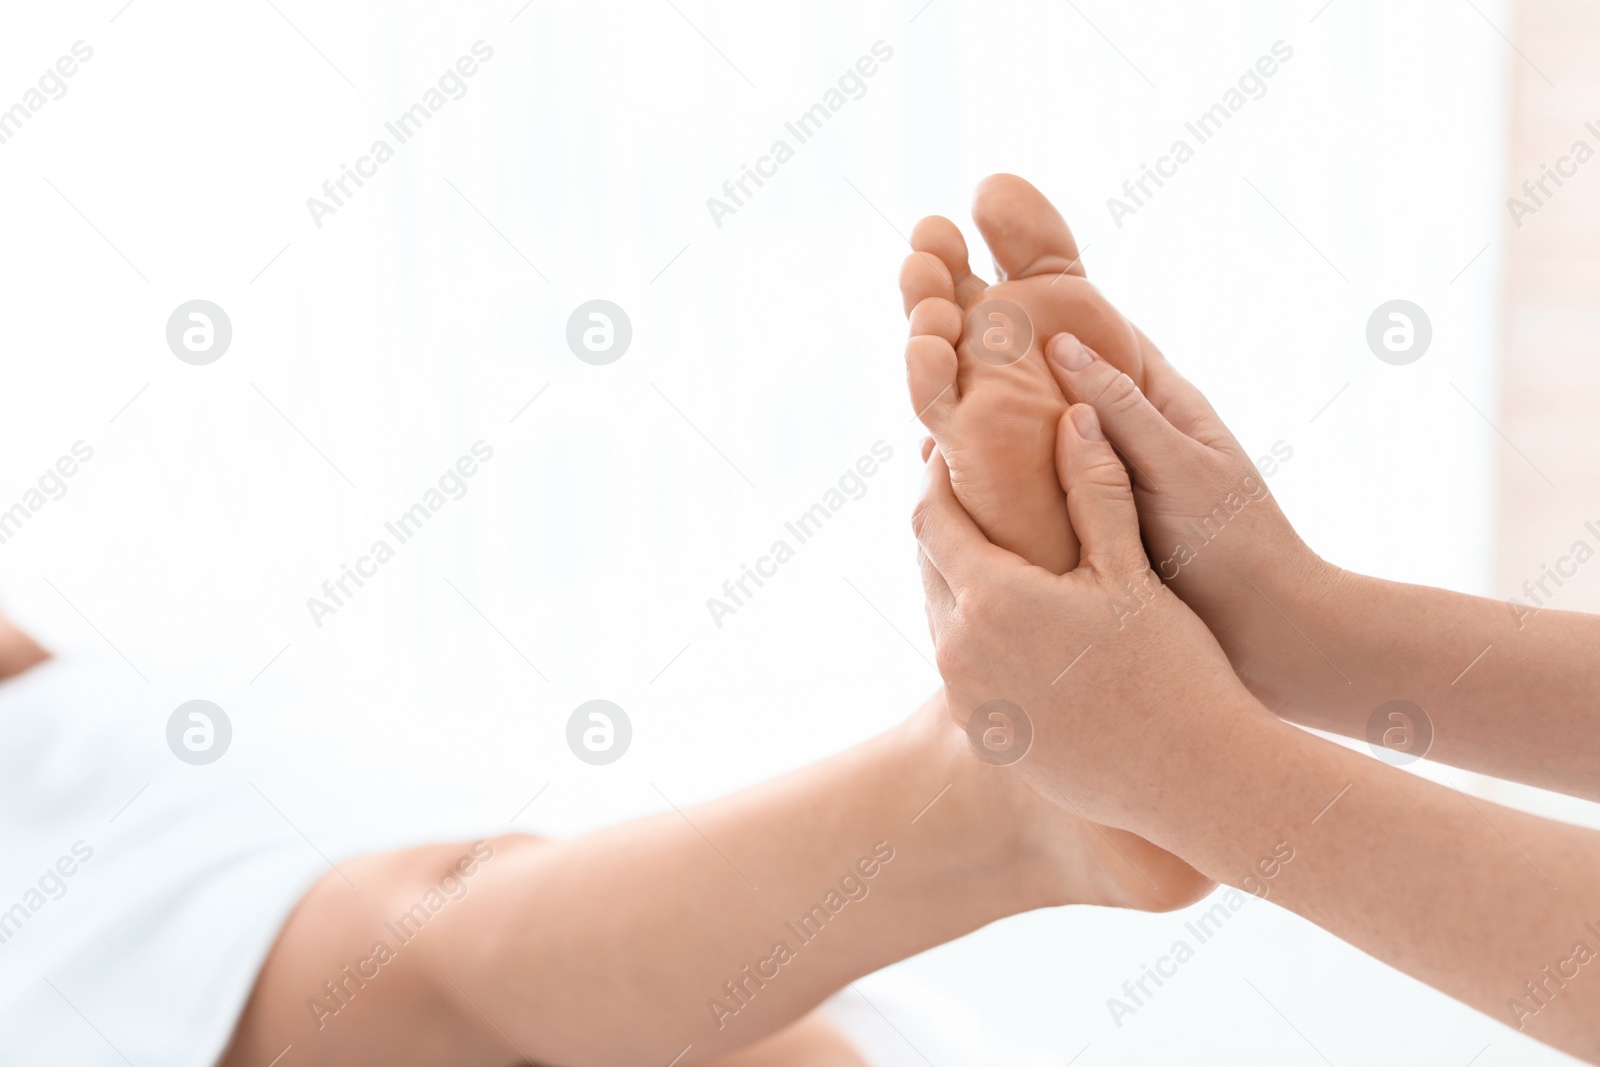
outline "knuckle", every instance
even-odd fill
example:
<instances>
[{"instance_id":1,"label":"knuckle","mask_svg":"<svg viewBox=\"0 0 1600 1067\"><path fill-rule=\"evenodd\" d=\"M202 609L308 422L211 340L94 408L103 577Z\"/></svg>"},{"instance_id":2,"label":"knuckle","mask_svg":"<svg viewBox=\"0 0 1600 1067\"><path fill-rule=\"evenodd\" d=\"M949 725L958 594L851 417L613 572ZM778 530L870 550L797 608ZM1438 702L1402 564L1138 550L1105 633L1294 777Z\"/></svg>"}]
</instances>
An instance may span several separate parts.
<instances>
[{"instance_id":1,"label":"knuckle","mask_svg":"<svg viewBox=\"0 0 1600 1067\"><path fill-rule=\"evenodd\" d=\"M1090 461L1082 471L1081 480L1083 484L1094 487L1101 498L1114 500L1125 497L1132 501L1131 487L1127 473L1121 462L1108 447L1102 455Z\"/></svg>"},{"instance_id":2,"label":"knuckle","mask_svg":"<svg viewBox=\"0 0 1600 1067\"><path fill-rule=\"evenodd\" d=\"M1100 392L1100 396L1096 406L1102 406L1107 410L1114 413L1121 413L1138 406L1143 400L1142 394L1128 374L1112 370Z\"/></svg>"},{"instance_id":3,"label":"knuckle","mask_svg":"<svg viewBox=\"0 0 1600 1067\"><path fill-rule=\"evenodd\" d=\"M960 677L965 669L967 660L962 644L955 640L945 637L937 642L935 648L935 664L942 677L949 678Z\"/></svg>"},{"instance_id":4,"label":"knuckle","mask_svg":"<svg viewBox=\"0 0 1600 1067\"><path fill-rule=\"evenodd\" d=\"M998 622L1002 613L1002 599L989 590L970 588L957 592L957 604L961 617L972 626L981 630Z\"/></svg>"}]
</instances>

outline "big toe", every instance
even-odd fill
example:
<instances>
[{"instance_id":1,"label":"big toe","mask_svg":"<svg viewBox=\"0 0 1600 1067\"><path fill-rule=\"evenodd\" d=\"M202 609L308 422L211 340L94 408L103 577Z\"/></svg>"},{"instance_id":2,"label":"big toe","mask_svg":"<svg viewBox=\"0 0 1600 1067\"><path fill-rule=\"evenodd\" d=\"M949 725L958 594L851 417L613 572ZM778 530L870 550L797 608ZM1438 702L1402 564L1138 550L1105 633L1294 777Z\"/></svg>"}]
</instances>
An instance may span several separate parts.
<instances>
[{"instance_id":1,"label":"big toe","mask_svg":"<svg viewBox=\"0 0 1600 1067\"><path fill-rule=\"evenodd\" d=\"M995 174L981 181L975 193L972 209L973 217L989 248L1001 280L1065 273L1085 277L1076 241L1062 216L1042 193L1024 179L1011 174Z\"/></svg>"}]
</instances>

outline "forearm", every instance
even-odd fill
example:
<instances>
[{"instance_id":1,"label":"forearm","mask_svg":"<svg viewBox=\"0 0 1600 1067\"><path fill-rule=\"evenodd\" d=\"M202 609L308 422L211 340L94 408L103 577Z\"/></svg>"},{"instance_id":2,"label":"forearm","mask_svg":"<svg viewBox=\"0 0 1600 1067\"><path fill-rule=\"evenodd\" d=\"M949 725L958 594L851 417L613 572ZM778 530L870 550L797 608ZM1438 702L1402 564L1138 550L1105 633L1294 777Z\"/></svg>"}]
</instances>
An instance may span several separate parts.
<instances>
[{"instance_id":1,"label":"forearm","mask_svg":"<svg viewBox=\"0 0 1600 1067\"><path fill-rule=\"evenodd\" d=\"M1600 801L1600 617L1520 607L1505 602L1329 570L1320 578L1292 588L1274 588L1262 579L1253 624L1256 631L1228 644L1262 651L1242 658L1241 673L1257 696L1285 718L1350 737L1377 741L1393 727L1393 742L1428 742L1429 759ZM1413 703L1427 717L1408 724L1378 710L1393 700ZM1390 710L1417 720L1413 711L1398 704Z\"/></svg>"},{"instance_id":2,"label":"forearm","mask_svg":"<svg viewBox=\"0 0 1600 1067\"><path fill-rule=\"evenodd\" d=\"M1511 811L1440 786L1265 718L1236 733L1228 752L1185 796L1186 803L1166 807L1164 826L1150 828L1150 836L1215 878L1272 900L1400 970L1547 1043L1600 1062L1600 965L1583 966L1600 946L1600 834Z\"/></svg>"}]
</instances>

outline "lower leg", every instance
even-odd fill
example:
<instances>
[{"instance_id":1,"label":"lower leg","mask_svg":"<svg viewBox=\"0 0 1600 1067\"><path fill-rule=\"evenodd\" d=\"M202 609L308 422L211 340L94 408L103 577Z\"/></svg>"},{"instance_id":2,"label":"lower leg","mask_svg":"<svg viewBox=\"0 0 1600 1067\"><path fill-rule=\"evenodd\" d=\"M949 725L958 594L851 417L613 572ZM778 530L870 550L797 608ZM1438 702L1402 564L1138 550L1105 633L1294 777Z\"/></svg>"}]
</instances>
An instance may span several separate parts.
<instances>
[{"instance_id":1,"label":"lower leg","mask_svg":"<svg viewBox=\"0 0 1600 1067\"><path fill-rule=\"evenodd\" d=\"M265 1063L292 1041L300 1064L352 1062L351 1055L381 1051L387 1064L423 1063L447 1050L451 1063L499 1065L517 1058L565 1064L701 1063L778 1034L853 979L1015 912L1072 901L1115 905L1130 871L1114 871L1094 828L1033 794L1008 771L976 761L936 698L909 722L848 752L735 796L563 841L511 838L485 844L459 898L442 907L388 964L360 965L378 942L393 942L392 923L468 853L468 846L444 846L344 865L359 892L334 875L317 886L285 927L243 1019L230 1064ZM348 987L345 966L380 977L317 1010L308 999Z\"/></svg>"}]
</instances>

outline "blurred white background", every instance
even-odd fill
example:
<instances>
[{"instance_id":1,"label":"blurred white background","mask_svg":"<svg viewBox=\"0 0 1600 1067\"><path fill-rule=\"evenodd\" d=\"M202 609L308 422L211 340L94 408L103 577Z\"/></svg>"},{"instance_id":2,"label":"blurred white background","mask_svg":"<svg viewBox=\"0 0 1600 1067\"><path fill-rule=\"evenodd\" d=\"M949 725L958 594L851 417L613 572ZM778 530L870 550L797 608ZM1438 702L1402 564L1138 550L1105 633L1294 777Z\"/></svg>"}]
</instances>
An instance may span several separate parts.
<instances>
[{"instance_id":1,"label":"blurred white background","mask_svg":"<svg viewBox=\"0 0 1600 1067\"><path fill-rule=\"evenodd\" d=\"M55 648L113 646L128 662L127 710L158 734L179 701L213 699L233 717L234 751L201 773L250 777L327 853L504 829L567 833L719 795L848 746L899 721L936 685L907 521L921 436L903 394L897 269L917 217L951 215L983 258L965 209L976 181L1002 169L1027 176L1058 203L1077 233L1091 276L1205 391L1251 450L1294 449L1270 485L1307 540L1328 559L1371 573L1494 595L1494 525L1504 209L1512 18L1507 2L925 3L750 6L711 0L413 5L111 0L10 9L0 41L0 106L9 106L80 39L94 56L0 148L6 376L0 383L0 507L8 507L79 439L95 456L0 552L0 597ZM1083 1066L1185 1062L1498 1065L1568 1062L1268 905L1251 906L1134 1017L1114 1025L1105 1002L1178 937L1185 919L1069 909L1015 918L902 965L970 1004L999 1028ZM705 603L880 440L894 450L866 490L719 629ZM316 627L305 604L480 439L494 459L339 612ZM705 204L881 40L893 58L741 208L717 225ZM1146 206L1117 226L1106 204L1281 41L1293 56ZM479 40L494 56L319 229L305 203L358 157ZM580 764L564 744L567 715L597 696L618 702L633 720L633 748L606 768ZM1397 297L1424 307L1434 330L1427 357L1404 368L1379 362L1364 341L1372 309ZM564 341L568 315L596 297L624 307L634 332L626 355L607 367L579 362ZM226 309L234 340L216 364L190 367L166 348L167 316L196 297Z\"/></svg>"}]
</instances>

